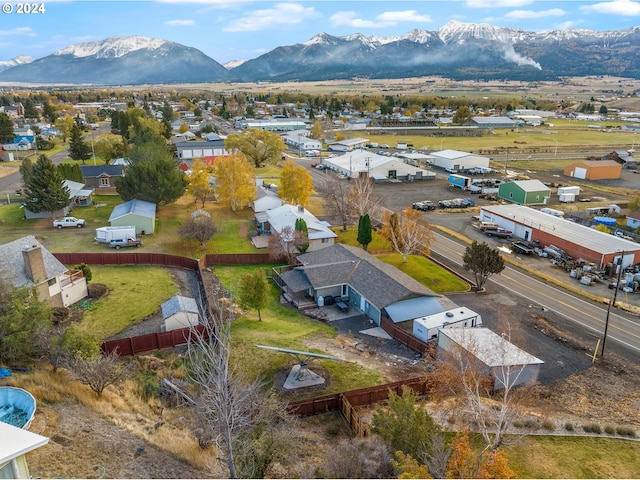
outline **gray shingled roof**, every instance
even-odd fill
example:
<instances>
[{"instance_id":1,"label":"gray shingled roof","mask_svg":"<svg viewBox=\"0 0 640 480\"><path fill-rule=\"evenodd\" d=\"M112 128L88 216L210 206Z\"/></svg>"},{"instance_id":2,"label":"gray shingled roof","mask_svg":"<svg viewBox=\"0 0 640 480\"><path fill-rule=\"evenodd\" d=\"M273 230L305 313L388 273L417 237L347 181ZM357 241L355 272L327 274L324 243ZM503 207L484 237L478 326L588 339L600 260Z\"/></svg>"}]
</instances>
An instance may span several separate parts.
<instances>
[{"instance_id":1,"label":"gray shingled roof","mask_svg":"<svg viewBox=\"0 0 640 480\"><path fill-rule=\"evenodd\" d=\"M151 202L134 199L115 206L109 218L109 222L129 214L134 214L142 217L155 218L156 208L156 204Z\"/></svg>"},{"instance_id":2,"label":"gray shingled roof","mask_svg":"<svg viewBox=\"0 0 640 480\"><path fill-rule=\"evenodd\" d=\"M40 244L32 234L14 241L0 245L0 276L11 284L16 287L27 286L35 286L34 282L27 276L22 251L35 245L40 247L42 252L45 269L48 280L63 274L69 269Z\"/></svg>"},{"instance_id":3,"label":"gray shingled roof","mask_svg":"<svg viewBox=\"0 0 640 480\"><path fill-rule=\"evenodd\" d=\"M297 268L303 271L314 288L318 288L335 285L348 284L365 297L376 307L380 309L400 300L416 297L425 296L440 297L423 285L394 267L379 260L362 249L342 244L337 244L330 247L298 256L298 260L304 265Z\"/></svg>"},{"instance_id":4,"label":"gray shingled roof","mask_svg":"<svg viewBox=\"0 0 640 480\"><path fill-rule=\"evenodd\" d=\"M162 303L161 307L163 319L166 319L174 315L179 312L185 312L198 314L199 310L196 302L194 298L181 296L182 295L176 295L163 303Z\"/></svg>"}]
</instances>

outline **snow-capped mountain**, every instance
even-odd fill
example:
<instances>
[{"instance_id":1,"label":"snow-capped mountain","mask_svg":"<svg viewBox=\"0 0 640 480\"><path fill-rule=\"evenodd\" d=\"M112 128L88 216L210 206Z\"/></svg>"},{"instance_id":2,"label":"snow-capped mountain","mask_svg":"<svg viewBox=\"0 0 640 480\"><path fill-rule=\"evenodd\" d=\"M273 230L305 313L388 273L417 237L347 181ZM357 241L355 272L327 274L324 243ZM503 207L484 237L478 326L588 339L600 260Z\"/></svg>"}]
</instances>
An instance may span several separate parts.
<instances>
[{"instance_id":1,"label":"snow-capped mountain","mask_svg":"<svg viewBox=\"0 0 640 480\"><path fill-rule=\"evenodd\" d=\"M7 69L18 65L22 65L30 63L36 59L34 57L26 56L18 56L12 59L4 61L0 61L0 72Z\"/></svg>"},{"instance_id":2,"label":"snow-capped mountain","mask_svg":"<svg viewBox=\"0 0 640 480\"><path fill-rule=\"evenodd\" d=\"M0 81L9 82L93 84L190 83L227 81L288 81L344 79L357 76L375 78L399 78L413 76L439 75L457 79L514 79L531 81L571 76L606 75L640 78L640 27L602 32L581 29L534 32L506 27L451 21L434 31L415 29L401 36L366 36L360 33L342 36L319 33L303 43L279 47L253 60L229 62L224 66L195 49L169 41L142 37L110 37L104 40L69 46L41 59L25 64L15 64L0 72Z\"/></svg>"},{"instance_id":3,"label":"snow-capped mountain","mask_svg":"<svg viewBox=\"0 0 640 480\"><path fill-rule=\"evenodd\" d=\"M228 75L227 69L217 62L196 49L173 42L139 36L127 37L114 36L100 41L83 43L69 46L28 64L15 66L0 72L0 81L8 82L35 83L116 85L174 83L194 83L218 81L226 79Z\"/></svg>"}]
</instances>

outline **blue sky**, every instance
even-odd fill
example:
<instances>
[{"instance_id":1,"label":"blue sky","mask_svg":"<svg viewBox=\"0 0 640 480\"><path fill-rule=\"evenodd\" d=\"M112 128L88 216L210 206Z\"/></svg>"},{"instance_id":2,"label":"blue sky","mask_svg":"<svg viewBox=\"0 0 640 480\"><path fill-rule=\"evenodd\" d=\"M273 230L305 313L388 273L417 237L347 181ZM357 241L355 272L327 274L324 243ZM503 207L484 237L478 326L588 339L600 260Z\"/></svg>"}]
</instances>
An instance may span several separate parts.
<instances>
[{"instance_id":1,"label":"blue sky","mask_svg":"<svg viewBox=\"0 0 640 480\"><path fill-rule=\"evenodd\" d=\"M581 28L603 31L624 29L640 25L640 0L585 1L517 0L414 0L410 1L394 0L379 1L361 0L330 1L322 0L309 1L185 0L44 1L45 13L18 15L16 1L1 1L4 10L9 3L13 12L0 14L0 60L8 60L21 54L39 58L72 44L98 40L114 35L140 35L174 41L200 50L221 63L233 60L254 58L279 46L304 42L321 31L338 36L360 33L367 36L383 36L402 35L413 29L436 30L451 20L474 23L485 23L534 31Z\"/></svg>"}]
</instances>

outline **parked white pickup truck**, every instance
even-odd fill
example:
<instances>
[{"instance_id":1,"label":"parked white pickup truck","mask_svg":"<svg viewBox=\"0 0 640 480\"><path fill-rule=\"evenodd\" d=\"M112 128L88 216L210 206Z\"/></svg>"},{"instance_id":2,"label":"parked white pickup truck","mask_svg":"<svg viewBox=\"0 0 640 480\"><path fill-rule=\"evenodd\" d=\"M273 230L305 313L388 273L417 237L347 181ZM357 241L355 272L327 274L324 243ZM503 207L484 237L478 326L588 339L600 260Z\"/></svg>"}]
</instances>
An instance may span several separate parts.
<instances>
[{"instance_id":1,"label":"parked white pickup truck","mask_svg":"<svg viewBox=\"0 0 640 480\"><path fill-rule=\"evenodd\" d=\"M53 220L53 226L59 229L66 227L72 227L81 228L85 226L85 219L79 219L75 217L63 217L65 218Z\"/></svg>"}]
</instances>

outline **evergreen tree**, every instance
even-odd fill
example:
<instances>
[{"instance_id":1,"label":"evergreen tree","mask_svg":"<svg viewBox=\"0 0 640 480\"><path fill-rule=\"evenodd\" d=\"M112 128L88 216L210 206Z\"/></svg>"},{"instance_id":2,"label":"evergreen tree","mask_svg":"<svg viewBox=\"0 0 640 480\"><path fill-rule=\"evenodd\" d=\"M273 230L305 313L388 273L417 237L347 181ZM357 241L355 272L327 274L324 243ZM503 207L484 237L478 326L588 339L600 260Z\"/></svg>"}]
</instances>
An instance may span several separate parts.
<instances>
[{"instance_id":1,"label":"evergreen tree","mask_svg":"<svg viewBox=\"0 0 640 480\"><path fill-rule=\"evenodd\" d=\"M19 171L22 177L23 182L23 186L26 187L28 180L32 173L33 169L33 163L31 159L27 157L23 160L21 165Z\"/></svg>"},{"instance_id":2,"label":"evergreen tree","mask_svg":"<svg viewBox=\"0 0 640 480\"><path fill-rule=\"evenodd\" d=\"M13 122L12 122L10 117L4 112L0 112L0 144L9 143L13 141L15 137Z\"/></svg>"},{"instance_id":3,"label":"evergreen tree","mask_svg":"<svg viewBox=\"0 0 640 480\"><path fill-rule=\"evenodd\" d=\"M63 183L65 180L51 160L45 155L40 155L32 168L31 173L25 181L25 190L26 200L24 204L26 208L35 213L44 212L50 212L52 217L55 218L55 212L67 206L71 203L70 191Z\"/></svg>"},{"instance_id":4,"label":"evergreen tree","mask_svg":"<svg viewBox=\"0 0 640 480\"><path fill-rule=\"evenodd\" d=\"M294 240L295 246L300 253L304 253L308 250L309 246L308 235L308 227L305 220L302 218L297 218L294 225L295 233L295 238Z\"/></svg>"},{"instance_id":5,"label":"evergreen tree","mask_svg":"<svg viewBox=\"0 0 640 480\"><path fill-rule=\"evenodd\" d=\"M157 205L173 203L184 194L186 186L184 175L178 168L178 162L167 148L161 138L148 143L134 146L129 156L130 164L124 168L124 176L116 178L115 182L117 191L125 202L134 199L156 203Z\"/></svg>"},{"instance_id":6,"label":"evergreen tree","mask_svg":"<svg viewBox=\"0 0 640 480\"><path fill-rule=\"evenodd\" d=\"M57 168L60 173L64 179L82 183L84 184L84 178L81 170L79 165L77 164L64 163L58 165Z\"/></svg>"},{"instance_id":7,"label":"evergreen tree","mask_svg":"<svg viewBox=\"0 0 640 480\"><path fill-rule=\"evenodd\" d=\"M35 107L34 103L33 102L29 97L22 102L23 103L24 111L24 118L29 119L36 119L36 120L40 118L39 113Z\"/></svg>"},{"instance_id":8,"label":"evergreen tree","mask_svg":"<svg viewBox=\"0 0 640 480\"><path fill-rule=\"evenodd\" d=\"M362 245L362 248L366 251L369 243L371 243L372 239L372 230L370 218L367 213L359 218L357 239L358 243Z\"/></svg>"},{"instance_id":9,"label":"evergreen tree","mask_svg":"<svg viewBox=\"0 0 640 480\"><path fill-rule=\"evenodd\" d=\"M499 273L505 268L504 261L498 250L489 246L484 242L480 243L473 241L472 245L468 246L463 257L463 266L465 270L470 270L474 272L476 283L476 290L481 290L490 276L495 273Z\"/></svg>"},{"instance_id":10,"label":"evergreen tree","mask_svg":"<svg viewBox=\"0 0 640 480\"><path fill-rule=\"evenodd\" d=\"M52 104L47 101L45 101L43 105L43 117L47 119L50 123L54 124L56 120L58 116L58 115L55 108Z\"/></svg>"},{"instance_id":11,"label":"evergreen tree","mask_svg":"<svg viewBox=\"0 0 640 480\"><path fill-rule=\"evenodd\" d=\"M69 150L69 155L71 159L76 160L81 160L84 164L86 160L90 158L91 154L91 148L82 138L82 133L80 128L75 122L71 129L70 137Z\"/></svg>"}]
</instances>

